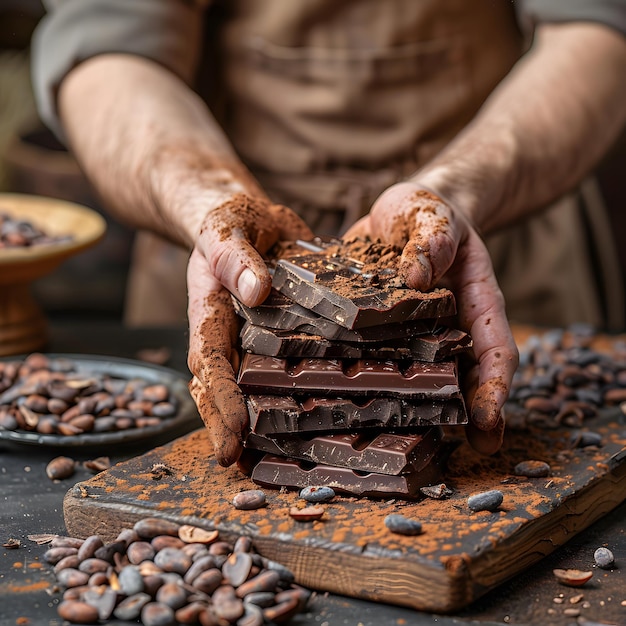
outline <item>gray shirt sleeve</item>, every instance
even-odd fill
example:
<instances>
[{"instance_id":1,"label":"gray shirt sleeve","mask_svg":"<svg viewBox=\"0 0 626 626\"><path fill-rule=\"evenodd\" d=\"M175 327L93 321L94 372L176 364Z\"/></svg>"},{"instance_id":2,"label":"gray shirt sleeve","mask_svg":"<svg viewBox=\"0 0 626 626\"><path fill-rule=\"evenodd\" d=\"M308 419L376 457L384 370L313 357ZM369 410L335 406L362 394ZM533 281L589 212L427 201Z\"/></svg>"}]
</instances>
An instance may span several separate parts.
<instances>
[{"instance_id":1,"label":"gray shirt sleeve","mask_svg":"<svg viewBox=\"0 0 626 626\"><path fill-rule=\"evenodd\" d=\"M612 28L626 36L626 0L517 0L516 4L521 19L532 24L547 22L587 21L603 24Z\"/></svg>"},{"instance_id":2,"label":"gray shirt sleeve","mask_svg":"<svg viewBox=\"0 0 626 626\"><path fill-rule=\"evenodd\" d=\"M192 80L201 46L203 2L182 0L46 0L47 14L36 29L32 44L32 74L34 91L41 119L63 140L63 133L57 113L56 100L59 85L68 72L83 61L100 54L109 53L124 53L138 55L156 61L172 71L188 83Z\"/></svg>"}]
</instances>

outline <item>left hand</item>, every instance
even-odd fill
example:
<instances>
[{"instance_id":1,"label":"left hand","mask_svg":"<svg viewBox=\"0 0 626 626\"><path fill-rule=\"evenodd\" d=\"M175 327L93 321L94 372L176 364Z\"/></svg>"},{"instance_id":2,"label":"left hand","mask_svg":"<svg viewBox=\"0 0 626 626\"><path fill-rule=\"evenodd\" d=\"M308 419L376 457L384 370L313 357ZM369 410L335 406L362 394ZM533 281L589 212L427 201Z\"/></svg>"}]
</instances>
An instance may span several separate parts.
<instances>
[{"instance_id":1,"label":"left hand","mask_svg":"<svg viewBox=\"0 0 626 626\"><path fill-rule=\"evenodd\" d=\"M285 207L257 199L248 199L240 194L234 198L240 202L228 202L208 212L188 264L187 276L188 292L188 313L190 334L188 363L193 376L189 388L213 445L216 458L221 465L227 466L237 461L242 451L242 436L248 422L248 413L244 397L236 382L236 375L239 365L239 322L232 303L230 290L248 306L255 306L264 300L270 290L271 279L261 255L276 241L312 237L310 230L298 217Z\"/></svg>"},{"instance_id":2,"label":"left hand","mask_svg":"<svg viewBox=\"0 0 626 626\"><path fill-rule=\"evenodd\" d=\"M513 376L518 364L518 352L506 317L504 298L498 286L488 252L480 237L467 218L447 204L439 197L414 182L404 182L391 186L377 199L368 215L357 222L344 236L370 236L401 247L400 273L409 287L425 291L437 286L448 286L456 296L459 326L472 335L476 364L466 375L465 395L469 409L468 440L475 449L486 454L493 454L501 445L504 428L501 410L508 396Z\"/></svg>"}]
</instances>

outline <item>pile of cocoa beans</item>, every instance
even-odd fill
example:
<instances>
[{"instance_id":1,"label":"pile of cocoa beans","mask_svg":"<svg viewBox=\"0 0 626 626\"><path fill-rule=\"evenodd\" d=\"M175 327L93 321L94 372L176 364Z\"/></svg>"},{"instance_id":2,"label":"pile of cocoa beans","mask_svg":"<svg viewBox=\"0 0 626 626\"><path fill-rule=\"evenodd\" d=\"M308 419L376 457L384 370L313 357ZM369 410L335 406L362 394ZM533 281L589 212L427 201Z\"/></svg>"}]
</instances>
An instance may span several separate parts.
<instances>
[{"instance_id":1,"label":"pile of cocoa beans","mask_svg":"<svg viewBox=\"0 0 626 626\"><path fill-rule=\"evenodd\" d=\"M43 558L53 565L58 583L65 590L57 611L60 617L74 624L88 624L112 618L123 620L140 620L146 626L168 626L178 624L199 624L203 626L259 626L270 623L283 623L305 608L311 595L308 590L294 584L294 576L287 568L254 552L250 538L242 535L232 544L221 539L217 530L208 530L188 525L181 525L159 518L146 518L137 522L134 527L122 530L114 541L106 543L96 534L85 539L58 536L53 539Z\"/></svg>"}]
</instances>

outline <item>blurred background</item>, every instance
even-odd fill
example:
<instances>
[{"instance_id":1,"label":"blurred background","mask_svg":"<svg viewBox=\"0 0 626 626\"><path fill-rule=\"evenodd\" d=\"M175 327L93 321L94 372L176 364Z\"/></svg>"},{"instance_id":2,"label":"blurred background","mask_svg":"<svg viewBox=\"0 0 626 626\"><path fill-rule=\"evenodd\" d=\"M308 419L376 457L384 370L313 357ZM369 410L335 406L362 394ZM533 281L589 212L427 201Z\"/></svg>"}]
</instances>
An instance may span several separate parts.
<instances>
[{"instance_id":1,"label":"blurred background","mask_svg":"<svg viewBox=\"0 0 626 626\"><path fill-rule=\"evenodd\" d=\"M106 216L95 195L72 157L38 119L31 90L29 71L29 50L31 35L45 11L39 0L0 0L0 191L38 194L73 201L94 208L105 216L108 224L107 236L97 246L66 262L54 273L35 283L35 295L50 318L67 318L87 316L121 320L123 316L124 296L134 236L133 232ZM626 235L626 185L623 180L626 161L626 133L598 168L598 178L609 209L625 276L626 272L626 247L620 239Z\"/></svg>"}]
</instances>

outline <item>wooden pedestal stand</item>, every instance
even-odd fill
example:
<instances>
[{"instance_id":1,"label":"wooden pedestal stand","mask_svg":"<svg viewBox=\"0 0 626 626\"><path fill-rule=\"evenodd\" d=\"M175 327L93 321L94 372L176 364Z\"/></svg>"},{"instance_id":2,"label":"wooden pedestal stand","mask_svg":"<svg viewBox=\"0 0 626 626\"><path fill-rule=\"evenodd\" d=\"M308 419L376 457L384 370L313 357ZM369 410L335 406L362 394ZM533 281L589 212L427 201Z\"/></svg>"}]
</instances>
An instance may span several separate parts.
<instances>
[{"instance_id":1,"label":"wooden pedestal stand","mask_svg":"<svg viewBox=\"0 0 626 626\"><path fill-rule=\"evenodd\" d=\"M16 219L28 220L50 236L71 236L68 241L25 248L0 248L0 356L24 353L43 348L47 339L47 325L44 313L31 294L30 286L33 281L50 273L64 260L95 244L103 237L106 227L105 222L99 214L82 206L54 199L18 194L0 194L0 212L5 213Z\"/></svg>"}]
</instances>

